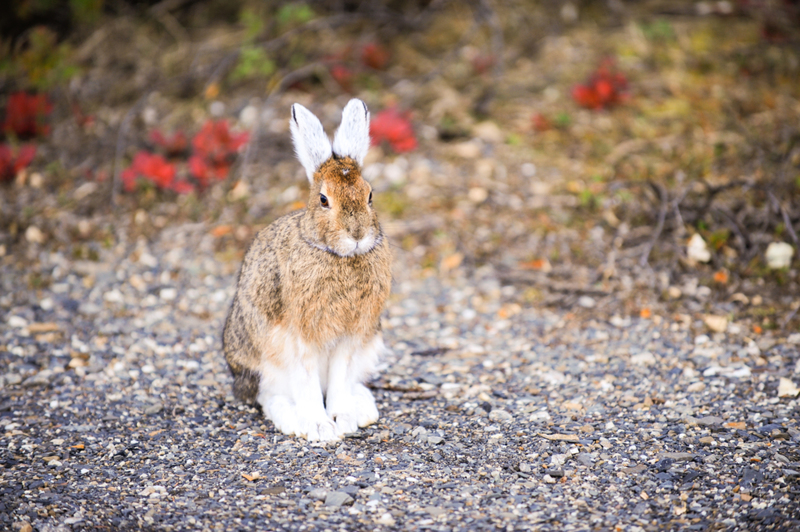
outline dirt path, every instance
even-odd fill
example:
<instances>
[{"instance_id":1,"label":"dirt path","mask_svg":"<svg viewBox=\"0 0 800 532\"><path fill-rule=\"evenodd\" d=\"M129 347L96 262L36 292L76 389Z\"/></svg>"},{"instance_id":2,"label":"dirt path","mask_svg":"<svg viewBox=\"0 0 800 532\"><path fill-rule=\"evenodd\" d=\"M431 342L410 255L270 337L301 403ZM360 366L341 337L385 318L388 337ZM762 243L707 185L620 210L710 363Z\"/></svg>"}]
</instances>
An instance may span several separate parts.
<instances>
[{"instance_id":1,"label":"dirt path","mask_svg":"<svg viewBox=\"0 0 800 532\"><path fill-rule=\"evenodd\" d=\"M574 312L517 304L518 287L502 284L494 271L485 268L469 276L424 277L410 265L414 258L399 252L395 290L384 320L387 343L395 352L373 384L381 414L380 422L339 443L319 445L281 435L255 410L236 403L219 345L221 325L233 291L236 262L213 259L211 228L196 223L165 230L149 246L142 241L104 251L95 263L42 252L38 268L54 278L46 290L27 289L27 272L7 260L0 271L0 361L2 365L0 518L3 528L18 530L357 529L504 530L666 529L792 530L800 526L797 483L800 472L798 401L778 396L779 376L789 376L798 363L798 338L749 340L736 331L708 336L697 331L703 325L653 314L649 319L606 316L575 304Z\"/></svg>"}]
</instances>

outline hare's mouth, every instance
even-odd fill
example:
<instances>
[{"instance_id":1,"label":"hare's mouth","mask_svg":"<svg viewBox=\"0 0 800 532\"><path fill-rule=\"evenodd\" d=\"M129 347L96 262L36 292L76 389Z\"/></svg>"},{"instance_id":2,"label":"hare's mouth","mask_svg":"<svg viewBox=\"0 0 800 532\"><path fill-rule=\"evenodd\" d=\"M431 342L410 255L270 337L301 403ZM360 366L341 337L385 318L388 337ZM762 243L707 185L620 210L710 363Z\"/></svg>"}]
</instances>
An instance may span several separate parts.
<instances>
[{"instance_id":1,"label":"hare's mouth","mask_svg":"<svg viewBox=\"0 0 800 532\"><path fill-rule=\"evenodd\" d=\"M367 253L373 249L377 245L378 241L376 237L376 233L374 229L370 229L364 237L360 239L355 239L348 235L341 236L336 246L336 253L345 257L359 255Z\"/></svg>"}]
</instances>

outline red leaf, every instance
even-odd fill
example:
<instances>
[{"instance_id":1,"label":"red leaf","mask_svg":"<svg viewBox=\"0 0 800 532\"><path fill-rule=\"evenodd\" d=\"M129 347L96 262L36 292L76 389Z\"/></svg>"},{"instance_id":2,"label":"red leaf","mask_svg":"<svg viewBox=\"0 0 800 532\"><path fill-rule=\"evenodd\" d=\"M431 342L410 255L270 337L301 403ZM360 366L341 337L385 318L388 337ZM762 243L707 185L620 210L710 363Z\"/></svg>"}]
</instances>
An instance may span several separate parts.
<instances>
[{"instance_id":1,"label":"red leaf","mask_svg":"<svg viewBox=\"0 0 800 532\"><path fill-rule=\"evenodd\" d=\"M572 93L573 98L578 105L591 109L600 109L609 107L620 103L626 99L628 82L625 76L621 73L616 71L613 59L604 59L584 85L574 86Z\"/></svg>"},{"instance_id":2,"label":"red leaf","mask_svg":"<svg viewBox=\"0 0 800 532\"><path fill-rule=\"evenodd\" d=\"M532 118L532 122L534 130L540 132L548 130L552 128L552 123L547 117L540 113L535 113Z\"/></svg>"},{"instance_id":3,"label":"red leaf","mask_svg":"<svg viewBox=\"0 0 800 532\"><path fill-rule=\"evenodd\" d=\"M167 162L162 156L144 151L141 151L136 154L130 167L122 172L121 176L125 190L132 191L135 187L136 178L143 178L152 182L159 188L164 189L171 189L175 178L176 172L175 166Z\"/></svg>"},{"instance_id":4,"label":"red leaf","mask_svg":"<svg viewBox=\"0 0 800 532\"><path fill-rule=\"evenodd\" d=\"M22 170L26 168L32 161L36 153L36 146L31 144L24 145L15 150L6 143L0 145L0 182L11 180Z\"/></svg>"},{"instance_id":5,"label":"red leaf","mask_svg":"<svg viewBox=\"0 0 800 532\"><path fill-rule=\"evenodd\" d=\"M184 153L188 147L188 142L185 134L181 131L176 132L170 137L166 137L160 130L153 130L150 135L150 138L153 143L163 148L168 156L175 156Z\"/></svg>"},{"instance_id":6,"label":"red leaf","mask_svg":"<svg viewBox=\"0 0 800 532\"><path fill-rule=\"evenodd\" d=\"M361 59L363 64L375 70L384 70L389 62L390 54L384 47L376 43L369 43L362 48Z\"/></svg>"},{"instance_id":7,"label":"red leaf","mask_svg":"<svg viewBox=\"0 0 800 532\"><path fill-rule=\"evenodd\" d=\"M198 155L193 155L188 159L189 168L191 173L200 184L203 187L207 186L209 179L209 168L204 159L204 158Z\"/></svg>"},{"instance_id":8,"label":"red leaf","mask_svg":"<svg viewBox=\"0 0 800 532\"><path fill-rule=\"evenodd\" d=\"M171 189L180 194L187 194L192 192L196 189L192 184L184 180L180 181L173 182Z\"/></svg>"},{"instance_id":9,"label":"red leaf","mask_svg":"<svg viewBox=\"0 0 800 532\"><path fill-rule=\"evenodd\" d=\"M39 135L49 135L50 127L45 121L54 108L47 95L33 95L23 92L18 92L10 95L7 103L5 118L2 129L7 134L12 134L21 138L30 138Z\"/></svg>"},{"instance_id":10,"label":"red leaf","mask_svg":"<svg viewBox=\"0 0 800 532\"><path fill-rule=\"evenodd\" d=\"M373 145L378 145L386 141L396 153L401 153L414 150L417 146L417 141L413 131L413 128L408 118L408 113L403 113L392 107L377 114L372 120L370 126L370 133Z\"/></svg>"}]
</instances>

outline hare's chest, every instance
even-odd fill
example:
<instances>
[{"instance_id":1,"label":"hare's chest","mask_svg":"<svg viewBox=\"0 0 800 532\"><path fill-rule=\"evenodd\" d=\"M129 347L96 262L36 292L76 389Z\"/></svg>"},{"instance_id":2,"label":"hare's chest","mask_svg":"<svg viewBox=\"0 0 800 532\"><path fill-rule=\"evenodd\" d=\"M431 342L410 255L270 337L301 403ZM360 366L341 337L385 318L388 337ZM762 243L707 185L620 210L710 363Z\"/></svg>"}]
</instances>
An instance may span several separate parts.
<instances>
[{"instance_id":1,"label":"hare's chest","mask_svg":"<svg viewBox=\"0 0 800 532\"><path fill-rule=\"evenodd\" d=\"M343 260L332 260L324 272L320 271L313 279L301 273L303 288L294 291L296 297L287 303L287 316L307 341L319 344L327 343L343 337L371 337L378 331L380 316L389 293L391 279L389 271L381 271L382 265L353 259Z\"/></svg>"}]
</instances>

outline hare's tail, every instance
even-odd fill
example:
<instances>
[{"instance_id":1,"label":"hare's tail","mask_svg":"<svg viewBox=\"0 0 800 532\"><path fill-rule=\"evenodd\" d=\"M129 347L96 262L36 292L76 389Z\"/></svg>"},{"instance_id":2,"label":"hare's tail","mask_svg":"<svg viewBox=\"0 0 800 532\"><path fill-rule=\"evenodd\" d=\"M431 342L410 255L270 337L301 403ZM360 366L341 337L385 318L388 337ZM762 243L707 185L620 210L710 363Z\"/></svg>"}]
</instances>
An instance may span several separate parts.
<instances>
[{"instance_id":1,"label":"hare's tail","mask_svg":"<svg viewBox=\"0 0 800 532\"><path fill-rule=\"evenodd\" d=\"M244 367L234 362L228 361L229 367L234 378L233 390L235 398L247 404L255 404L259 389L260 377L259 373Z\"/></svg>"}]
</instances>

